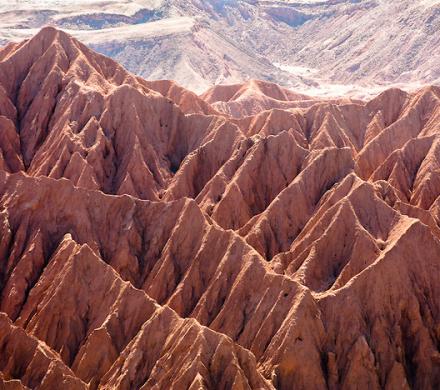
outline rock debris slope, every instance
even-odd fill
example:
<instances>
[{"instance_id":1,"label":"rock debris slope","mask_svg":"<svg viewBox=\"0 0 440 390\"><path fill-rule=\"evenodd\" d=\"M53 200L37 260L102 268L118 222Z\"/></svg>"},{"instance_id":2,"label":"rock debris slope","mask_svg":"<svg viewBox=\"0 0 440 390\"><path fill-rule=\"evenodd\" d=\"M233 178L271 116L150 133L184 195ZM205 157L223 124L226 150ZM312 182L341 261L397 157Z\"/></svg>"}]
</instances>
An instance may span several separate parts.
<instances>
[{"instance_id":1,"label":"rock debris slope","mask_svg":"<svg viewBox=\"0 0 440 390\"><path fill-rule=\"evenodd\" d=\"M200 98L169 81L149 82L130 74L112 60L95 53L64 33L47 27L30 40L7 46L0 51L0 388L71 389L356 389L428 389L440 387L440 146L440 89L432 86L411 94L393 88L368 102L344 100L318 101L261 81L213 89Z\"/></svg>"},{"instance_id":2,"label":"rock debris slope","mask_svg":"<svg viewBox=\"0 0 440 390\"><path fill-rule=\"evenodd\" d=\"M38 29L46 25L53 25L70 33L97 51L111 57L136 74L149 79L172 79L189 89L201 93L214 85L246 82L250 79L264 79L320 96L369 96L394 84L412 90L426 84L438 83L440 79L440 43L438 36L440 25L440 0L207 0L79 0L69 3L52 0L6 1L0 3L0 44L19 41L35 34Z\"/></svg>"}]
</instances>

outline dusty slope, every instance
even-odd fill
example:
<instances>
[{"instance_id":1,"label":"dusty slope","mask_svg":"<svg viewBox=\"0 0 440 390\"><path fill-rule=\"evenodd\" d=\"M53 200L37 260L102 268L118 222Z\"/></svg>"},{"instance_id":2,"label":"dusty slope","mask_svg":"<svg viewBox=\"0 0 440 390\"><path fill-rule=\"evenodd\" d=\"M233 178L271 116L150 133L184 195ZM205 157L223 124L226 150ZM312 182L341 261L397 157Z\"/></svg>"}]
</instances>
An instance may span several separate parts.
<instances>
[{"instance_id":1,"label":"dusty slope","mask_svg":"<svg viewBox=\"0 0 440 390\"><path fill-rule=\"evenodd\" d=\"M87 0L68 5L52 2L34 2L0 6L0 42L17 41L35 34L39 28L49 24L64 29L94 49L113 58L135 73L149 79L172 79L198 93L202 92L214 84L221 83L237 83L252 77L261 79L284 80L299 80L278 68L262 55L249 48L246 42L242 42L234 36L237 32L227 27L233 19L233 25L242 25L248 15L252 15L253 26L263 26L267 19L256 14L256 6L243 2L227 4L228 15L224 14L221 2L213 1L150 0L122 1Z\"/></svg>"},{"instance_id":2,"label":"dusty slope","mask_svg":"<svg viewBox=\"0 0 440 390\"><path fill-rule=\"evenodd\" d=\"M109 388L272 389L436 388L440 386L440 211L439 144L440 88L430 87L411 94L398 90L388 90L369 102L315 101L304 107L284 108L275 103L303 98L273 84L254 82L250 85L211 91L207 102L170 82L147 82L128 73L110 59L98 55L64 33L48 27L30 40L0 50L0 207L0 383L8 388L51 388L53 381L65 383L66 388ZM208 102L239 100L242 96L256 110L250 117L234 118L218 113Z\"/></svg>"},{"instance_id":3,"label":"dusty slope","mask_svg":"<svg viewBox=\"0 0 440 390\"><path fill-rule=\"evenodd\" d=\"M171 79L188 88L199 93L216 84L243 83L250 79L260 79L302 89L308 93L329 96L339 96L350 93L359 96L371 96L371 90L382 90L388 85L397 83L404 88L415 88L426 83L438 83L440 79L439 66L440 45L437 34L440 24L440 2L436 0L402 0L391 2L387 0L338 1L314 0L301 1L283 0L122 0L80 0L70 3L51 0L28 0L0 4L0 42L19 41L35 34L39 28L49 24L64 29L94 49L115 59L132 72L149 79Z\"/></svg>"},{"instance_id":4,"label":"dusty slope","mask_svg":"<svg viewBox=\"0 0 440 390\"><path fill-rule=\"evenodd\" d=\"M440 23L440 2L436 0L403 0L392 2L384 0L354 2L350 1L335 1L316 6L305 5L298 8L308 16L308 21L295 29L298 34L292 34L289 57L294 59L297 64L319 70L324 74L330 74L333 80L348 82L367 81L412 83L410 82L439 83L440 75L437 61L440 49L438 37L438 31Z\"/></svg>"}]
</instances>

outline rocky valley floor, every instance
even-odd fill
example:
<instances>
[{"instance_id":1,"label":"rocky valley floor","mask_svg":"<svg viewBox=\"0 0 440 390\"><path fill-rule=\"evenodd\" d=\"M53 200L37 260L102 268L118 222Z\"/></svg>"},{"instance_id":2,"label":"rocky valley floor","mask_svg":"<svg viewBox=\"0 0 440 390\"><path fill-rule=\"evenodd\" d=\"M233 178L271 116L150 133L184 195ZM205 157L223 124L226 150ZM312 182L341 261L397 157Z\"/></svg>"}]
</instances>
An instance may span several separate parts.
<instances>
[{"instance_id":1,"label":"rocky valley floor","mask_svg":"<svg viewBox=\"0 0 440 390\"><path fill-rule=\"evenodd\" d=\"M99 55L65 33L47 27L31 39L0 48L0 389L434 389L440 386L440 87L427 87L412 94L393 88L368 101L343 99L319 100L261 81L214 87L199 97L169 81L147 81L131 74L111 59Z\"/></svg>"}]
</instances>

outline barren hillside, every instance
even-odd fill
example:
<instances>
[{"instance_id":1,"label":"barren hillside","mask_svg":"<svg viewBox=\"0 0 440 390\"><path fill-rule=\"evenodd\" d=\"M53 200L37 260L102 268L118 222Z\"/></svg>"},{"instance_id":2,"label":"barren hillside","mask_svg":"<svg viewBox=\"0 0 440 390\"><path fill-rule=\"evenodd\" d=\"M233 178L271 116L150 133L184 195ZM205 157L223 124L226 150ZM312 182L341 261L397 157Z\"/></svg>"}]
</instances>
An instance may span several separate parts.
<instances>
[{"instance_id":1,"label":"barren hillside","mask_svg":"<svg viewBox=\"0 0 440 390\"><path fill-rule=\"evenodd\" d=\"M215 88L200 97L170 82L152 82L133 75L112 60L97 53L62 31L47 27L32 38L0 49L0 385L7 389L357 389L431 389L440 387L440 87L427 87L411 93L391 88L370 101L313 99L269 83L257 81Z\"/></svg>"}]
</instances>

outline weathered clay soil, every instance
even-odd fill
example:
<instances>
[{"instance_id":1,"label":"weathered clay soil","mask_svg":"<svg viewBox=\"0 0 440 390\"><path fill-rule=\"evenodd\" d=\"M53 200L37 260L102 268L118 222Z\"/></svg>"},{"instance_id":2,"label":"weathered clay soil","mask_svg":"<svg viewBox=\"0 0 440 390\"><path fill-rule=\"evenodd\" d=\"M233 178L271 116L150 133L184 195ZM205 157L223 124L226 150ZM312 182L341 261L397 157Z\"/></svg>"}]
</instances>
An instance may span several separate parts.
<instances>
[{"instance_id":1,"label":"weathered clay soil","mask_svg":"<svg viewBox=\"0 0 440 390\"><path fill-rule=\"evenodd\" d=\"M440 385L440 87L429 87L412 94L389 89L371 101L318 101L257 80L241 85L215 87L200 97L168 81L148 82L129 73L113 61L95 53L63 32L47 27L30 40L0 49L0 336L0 389L439 389Z\"/></svg>"}]
</instances>

